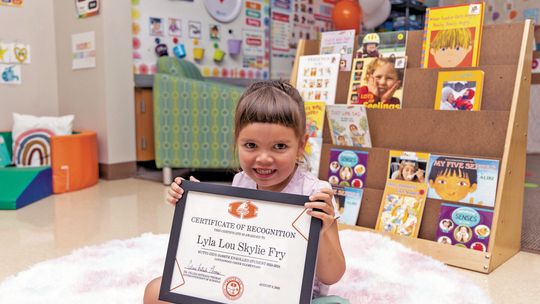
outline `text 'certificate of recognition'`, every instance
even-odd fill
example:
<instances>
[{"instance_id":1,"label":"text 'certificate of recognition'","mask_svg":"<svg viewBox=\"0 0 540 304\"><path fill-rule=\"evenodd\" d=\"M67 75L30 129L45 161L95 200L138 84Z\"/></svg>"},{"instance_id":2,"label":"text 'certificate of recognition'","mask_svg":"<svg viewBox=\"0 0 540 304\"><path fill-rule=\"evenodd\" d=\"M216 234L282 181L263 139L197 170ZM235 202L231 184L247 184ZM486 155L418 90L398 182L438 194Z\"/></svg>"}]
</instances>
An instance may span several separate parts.
<instances>
[{"instance_id":1,"label":"text 'certificate of recognition'","mask_svg":"<svg viewBox=\"0 0 540 304\"><path fill-rule=\"evenodd\" d=\"M184 195L177 205L175 212L160 294L160 299L184 303L277 303L310 303L318 242L318 236L321 225L320 221L306 214L303 204L310 199L305 196L183 181Z\"/></svg>"}]
</instances>

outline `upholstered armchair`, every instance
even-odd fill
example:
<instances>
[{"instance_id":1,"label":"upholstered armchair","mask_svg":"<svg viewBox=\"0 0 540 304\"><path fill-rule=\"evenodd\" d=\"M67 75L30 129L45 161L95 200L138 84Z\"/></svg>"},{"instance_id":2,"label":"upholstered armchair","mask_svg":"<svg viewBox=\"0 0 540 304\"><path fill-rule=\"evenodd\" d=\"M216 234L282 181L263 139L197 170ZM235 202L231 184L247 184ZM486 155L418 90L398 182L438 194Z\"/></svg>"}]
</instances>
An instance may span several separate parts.
<instances>
[{"instance_id":1,"label":"upholstered armchair","mask_svg":"<svg viewBox=\"0 0 540 304\"><path fill-rule=\"evenodd\" d=\"M208 169L219 169L236 168L238 163L235 156L233 144L233 134L234 112L236 104L244 89L241 87L205 80L196 66L187 60L170 57L160 57L157 63L157 71L154 77L153 93L154 105L154 134L156 166L163 169L164 184L168 184L172 181L171 168Z\"/></svg>"}]
</instances>

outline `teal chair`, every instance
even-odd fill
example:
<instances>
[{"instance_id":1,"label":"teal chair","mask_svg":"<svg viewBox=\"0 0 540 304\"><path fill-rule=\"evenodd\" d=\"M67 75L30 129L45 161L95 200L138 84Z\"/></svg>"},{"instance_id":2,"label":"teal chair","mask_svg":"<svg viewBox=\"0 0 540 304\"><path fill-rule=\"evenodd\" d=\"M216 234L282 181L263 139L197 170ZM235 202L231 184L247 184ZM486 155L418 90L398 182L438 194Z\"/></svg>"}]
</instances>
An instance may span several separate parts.
<instances>
[{"instance_id":1,"label":"teal chair","mask_svg":"<svg viewBox=\"0 0 540 304\"><path fill-rule=\"evenodd\" d=\"M206 169L220 169L237 168L238 164L233 147L234 132L233 127L236 103L243 92L245 88L236 86L205 80L196 66L187 60L170 57L160 57L157 63L157 71L154 77L153 91L154 109L154 133L156 166L163 169L163 184L171 184L171 168Z\"/></svg>"}]
</instances>

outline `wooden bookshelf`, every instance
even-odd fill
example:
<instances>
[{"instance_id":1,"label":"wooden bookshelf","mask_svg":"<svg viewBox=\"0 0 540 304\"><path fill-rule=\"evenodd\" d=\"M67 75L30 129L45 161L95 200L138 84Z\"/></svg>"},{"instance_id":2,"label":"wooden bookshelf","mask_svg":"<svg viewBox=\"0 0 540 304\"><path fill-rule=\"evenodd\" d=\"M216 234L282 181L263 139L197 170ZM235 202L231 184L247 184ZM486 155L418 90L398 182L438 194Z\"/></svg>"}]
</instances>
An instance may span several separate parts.
<instances>
[{"instance_id":1,"label":"wooden bookshelf","mask_svg":"<svg viewBox=\"0 0 540 304\"><path fill-rule=\"evenodd\" d=\"M366 181L357 225L349 228L364 230L374 230L386 180L389 150L399 150L425 152L436 154L495 159L500 161L498 185L495 204L493 218L492 229L487 253L434 242L440 208L442 201L434 199L427 199L418 238L387 235L393 239L411 248L450 265L485 273L491 272L520 250L525 170L527 133L533 35L533 25L529 19L521 23L484 26L479 66L471 69L483 69L485 76L481 111L470 112L434 110L438 69L421 69L420 65L423 31L408 31L406 51L408 62L404 83L403 110L367 109L373 148L366 149L350 147L341 147L353 150L364 150L369 152ZM350 72L340 72L336 94L336 104L346 104L349 85ZM296 56L318 54L319 42L315 40L300 40ZM321 165L328 163L330 148L339 146L332 145L327 121L323 131L323 147L321 155ZM298 68L298 60L296 60L291 75L291 82L295 85ZM320 165L319 178L327 180L327 167Z\"/></svg>"}]
</instances>

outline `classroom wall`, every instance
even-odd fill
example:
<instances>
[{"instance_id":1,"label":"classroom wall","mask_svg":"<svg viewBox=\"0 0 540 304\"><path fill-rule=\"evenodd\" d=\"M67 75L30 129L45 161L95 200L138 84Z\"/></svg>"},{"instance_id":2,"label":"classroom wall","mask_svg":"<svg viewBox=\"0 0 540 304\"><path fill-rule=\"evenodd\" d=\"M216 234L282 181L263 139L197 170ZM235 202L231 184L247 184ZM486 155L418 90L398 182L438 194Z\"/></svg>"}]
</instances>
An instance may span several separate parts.
<instances>
[{"instance_id":1,"label":"classroom wall","mask_svg":"<svg viewBox=\"0 0 540 304\"><path fill-rule=\"evenodd\" d=\"M76 17L74 0L56 0L54 7L54 26L56 33L56 42L58 69L58 93L60 114L75 113L75 125L80 128L93 130L98 133L99 159L100 164L113 164L135 161L135 137L133 81L131 53L131 0L100 1L100 13L96 16L80 19ZM96 67L90 69L72 70L71 45L72 34L95 31L96 51Z\"/></svg>"},{"instance_id":2,"label":"classroom wall","mask_svg":"<svg viewBox=\"0 0 540 304\"><path fill-rule=\"evenodd\" d=\"M59 111L57 77L55 36L53 14L53 0L41 0L39 1L25 1L23 7L16 7L0 6L0 41L7 42L18 42L29 44L31 49L31 63L22 65L21 77L22 85L12 85L0 84L0 130L11 130L13 125L12 114L14 112L37 115L57 116Z\"/></svg>"}]
</instances>

